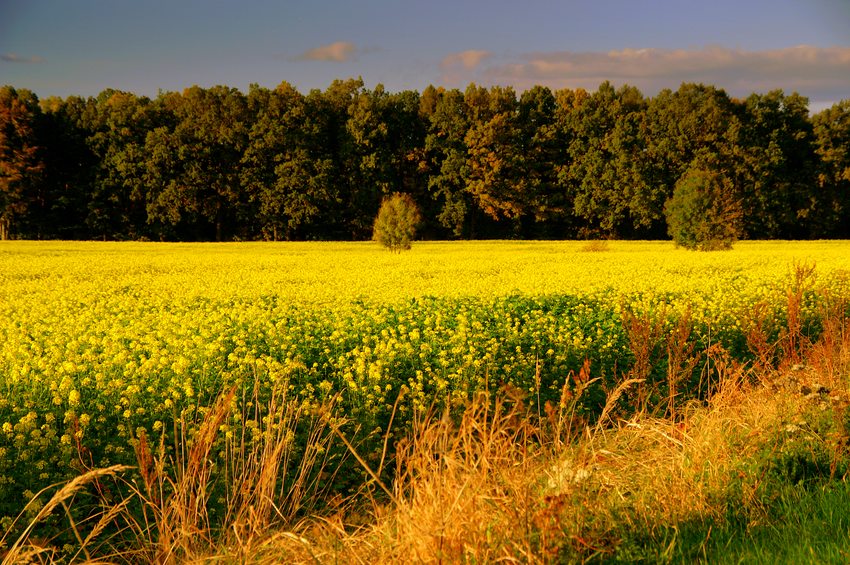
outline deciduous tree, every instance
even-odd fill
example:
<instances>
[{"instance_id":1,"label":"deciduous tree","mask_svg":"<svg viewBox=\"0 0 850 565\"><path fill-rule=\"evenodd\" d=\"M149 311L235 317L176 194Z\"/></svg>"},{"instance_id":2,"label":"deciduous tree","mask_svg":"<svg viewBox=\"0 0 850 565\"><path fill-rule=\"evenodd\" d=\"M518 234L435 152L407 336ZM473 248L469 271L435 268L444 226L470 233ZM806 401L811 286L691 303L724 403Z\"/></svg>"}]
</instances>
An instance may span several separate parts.
<instances>
[{"instance_id":1,"label":"deciduous tree","mask_svg":"<svg viewBox=\"0 0 850 565\"><path fill-rule=\"evenodd\" d=\"M636 88L626 86L616 89L606 81L572 113L572 137L569 147L570 166L566 176L568 197L573 205L573 213L587 222L590 229L609 235L620 235L631 230L648 229L661 219L663 199L656 188L649 181L644 124L646 103L641 93Z\"/></svg>"},{"instance_id":2,"label":"deciduous tree","mask_svg":"<svg viewBox=\"0 0 850 565\"><path fill-rule=\"evenodd\" d=\"M396 252L411 248L411 243L415 236L417 228L421 221L421 215L418 207L410 195L402 193L395 193L383 200L373 226L373 239L385 247Z\"/></svg>"},{"instance_id":3,"label":"deciduous tree","mask_svg":"<svg viewBox=\"0 0 850 565\"><path fill-rule=\"evenodd\" d=\"M472 234L469 222L473 204L471 196L466 190L469 173L467 154L466 136L469 128L469 119L463 93L456 89L448 90L437 90L433 95L433 112L429 114L428 132L425 141L425 154L427 170L431 171L428 181L428 187L432 198L437 204L438 212L436 218L439 224L450 231L453 236L458 237Z\"/></svg>"},{"instance_id":4,"label":"deciduous tree","mask_svg":"<svg viewBox=\"0 0 850 565\"><path fill-rule=\"evenodd\" d=\"M669 234L677 244L689 249L704 250L729 249L741 234L742 205L730 180L719 171L706 164L696 163L676 184L673 195L665 205L665 213L667 220Z\"/></svg>"},{"instance_id":5,"label":"deciduous tree","mask_svg":"<svg viewBox=\"0 0 850 565\"><path fill-rule=\"evenodd\" d=\"M750 238L796 238L809 236L810 231L805 228L812 204L808 196L815 185L815 160L813 127L808 115L808 100L795 93L787 96L779 89L765 94L751 94L742 105L741 125L736 143L737 167L744 205L748 212L744 218L744 231Z\"/></svg>"},{"instance_id":6,"label":"deciduous tree","mask_svg":"<svg viewBox=\"0 0 850 565\"><path fill-rule=\"evenodd\" d=\"M148 131L160 124L161 120L149 99L127 92L107 89L94 98L87 101L84 118L87 132L86 143L96 158L90 189L86 222L95 235L102 238L136 238L147 233L145 198L148 188L144 178L146 163L145 142Z\"/></svg>"},{"instance_id":7,"label":"deciduous tree","mask_svg":"<svg viewBox=\"0 0 850 565\"><path fill-rule=\"evenodd\" d=\"M521 177L526 185L525 190L528 196L528 213L539 223L561 220L566 213L564 192L558 180L558 173L561 160L565 158L569 139L558 126L556 114L557 105L555 95L547 87L537 86L520 95L517 120L519 131L518 148L523 155Z\"/></svg>"},{"instance_id":8,"label":"deciduous tree","mask_svg":"<svg viewBox=\"0 0 850 565\"><path fill-rule=\"evenodd\" d=\"M205 89L196 86L186 90L180 95L167 94L162 102L173 109L176 122L173 128L163 126L151 131L146 138L146 151L150 158L147 163L146 179L149 183L147 203L148 221L174 227L182 227L190 237L220 241L233 235L247 199L240 187L240 164L247 144L249 124L245 97L238 90L222 86Z\"/></svg>"},{"instance_id":9,"label":"deciduous tree","mask_svg":"<svg viewBox=\"0 0 850 565\"><path fill-rule=\"evenodd\" d=\"M702 167L700 163L710 162L714 167L724 171L727 181L734 180L737 167L736 145L740 128L740 124L734 103L722 89L701 84L683 83L677 91L664 90L651 100L646 111L646 150L643 158L648 165L645 174L649 201L660 203L673 196L674 187L690 169Z\"/></svg>"},{"instance_id":10,"label":"deciduous tree","mask_svg":"<svg viewBox=\"0 0 850 565\"><path fill-rule=\"evenodd\" d=\"M274 240L297 238L310 228L317 231L314 223L320 218L323 209L334 203L336 198L331 177L333 166L322 145L325 134L326 122L310 101L287 83L282 83L274 91L253 86L248 96L249 106L255 107L248 145L242 160L242 182L250 200L263 237Z\"/></svg>"},{"instance_id":11,"label":"deciduous tree","mask_svg":"<svg viewBox=\"0 0 850 565\"><path fill-rule=\"evenodd\" d=\"M0 239L5 240L12 235L15 221L26 212L43 171L43 164L36 134L36 123L40 114L40 109L37 97L31 92L25 89L17 90L9 86L0 88Z\"/></svg>"},{"instance_id":12,"label":"deciduous tree","mask_svg":"<svg viewBox=\"0 0 850 565\"><path fill-rule=\"evenodd\" d=\"M815 235L829 235L833 237L850 237L850 100L844 100L817 114L813 117L816 151L819 158L817 173L817 190L812 194L813 208L809 221L813 226Z\"/></svg>"},{"instance_id":13,"label":"deciduous tree","mask_svg":"<svg viewBox=\"0 0 850 565\"><path fill-rule=\"evenodd\" d=\"M528 185L523 175L524 157L519 147L520 133L518 126L517 103L515 92L510 88L494 87L488 91L471 86L467 93L467 105L473 118L466 136L468 177L466 187L478 207L494 220L505 218L518 220L530 210L532 197L528 193Z\"/></svg>"}]
</instances>

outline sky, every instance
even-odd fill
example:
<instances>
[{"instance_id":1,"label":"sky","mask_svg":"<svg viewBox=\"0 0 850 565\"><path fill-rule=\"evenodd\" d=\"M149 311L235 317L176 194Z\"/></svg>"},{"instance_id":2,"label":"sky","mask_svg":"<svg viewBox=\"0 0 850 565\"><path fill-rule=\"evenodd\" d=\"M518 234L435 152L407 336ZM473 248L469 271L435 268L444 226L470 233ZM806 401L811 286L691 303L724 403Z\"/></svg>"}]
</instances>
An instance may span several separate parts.
<instances>
[{"instance_id":1,"label":"sky","mask_svg":"<svg viewBox=\"0 0 850 565\"><path fill-rule=\"evenodd\" d=\"M30 89L40 97L79 95L92 97L108 87L154 97L161 91L178 91L191 86L227 85L247 92L250 83L272 88L285 80L302 92L326 88L335 79L362 77L368 89L382 83L388 91L421 90L430 85L464 89L468 84L512 86L519 92L536 85L595 90L602 81L636 86L649 97L666 88L677 89L682 82L700 82L720 87L736 98L777 89L808 96L813 112L850 97L850 0L265 0L0 0L0 83Z\"/></svg>"}]
</instances>

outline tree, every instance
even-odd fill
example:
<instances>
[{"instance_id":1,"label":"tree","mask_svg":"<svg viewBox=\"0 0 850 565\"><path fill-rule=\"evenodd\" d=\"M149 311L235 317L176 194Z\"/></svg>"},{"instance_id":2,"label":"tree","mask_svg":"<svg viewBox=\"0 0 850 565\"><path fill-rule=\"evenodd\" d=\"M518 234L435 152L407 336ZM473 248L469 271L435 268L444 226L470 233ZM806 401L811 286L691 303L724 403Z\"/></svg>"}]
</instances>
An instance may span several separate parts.
<instances>
[{"instance_id":1,"label":"tree","mask_svg":"<svg viewBox=\"0 0 850 565\"><path fill-rule=\"evenodd\" d=\"M307 97L306 101L310 114L317 116L318 120L314 133L320 157L327 166L321 168L324 179L322 186L327 187L326 193L330 198L321 203L321 237L334 239L368 239L372 220L380 204L380 196L374 195L375 187L370 176L374 170L376 162L369 154L384 137L385 129L380 127L379 119L375 114L374 96L365 91L362 79L334 80L325 91L312 90ZM373 125L384 131L368 132Z\"/></svg>"},{"instance_id":2,"label":"tree","mask_svg":"<svg viewBox=\"0 0 850 565\"><path fill-rule=\"evenodd\" d=\"M741 234L742 210L740 201L734 193L729 181L720 173L706 166L696 165L687 171L676 184L673 195L667 202L664 210L668 225L668 231L676 244L688 249L707 250L729 249Z\"/></svg>"},{"instance_id":3,"label":"tree","mask_svg":"<svg viewBox=\"0 0 850 565\"><path fill-rule=\"evenodd\" d=\"M558 194L563 202L563 211L561 218L562 235L568 237L578 237L581 221L575 214L575 191L570 188L573 181L571 174L572 166L572 161L569 149L576 134L576 125L580 109L590 96L584 89L562 89L555 92L554 125L556 138L558 142L554 149L553 162L553 167L556 178Z\"/></svg>"},{"instance_id":4,"label":"tree","mask_svg":"<svg viewBox=\"0 0 850 565\"><path fill-rule=\"evenodd\" d=\"M524 175L522 175L523 157L519 147L519 131L517 127L517 98L512 88L492 87L489 92L480 88L470 87L467 91L467 101L474 119L465 137L468 155L467 162L469 173L467 189L480 209L488 216L495 220L503 218L518 219L529 211L531 206Z\"/></svg>"},{"instance_id":5,"label":"tree","mask_svg":"<svg viewBox=\"0 0 850 565\"><path fill-rule=\"evenodd\" d=\"M374 223L373 232L373 239L392 251L398 252L410 248L421 220L421 215L418 207L411 196L405 193L394 193L391 197L384 198Z\"/></svg>"},{"instance_id":6,"label":"tree","mask_svg":"<svg viewBox=\"0 0 850 565\"><path fill-rule=\"evenodd\" d=\"M650 182L644 130L646 103L640 91L633 87L625 86L615 90L611 83L605 82L570 114L572 134L569 146L570 167L564 176L569 200L573 203L573 213L587 222L590 231L600 231L610 235L621 235L625 231L649 230L661 220L664 194Z\"/></svg>"},{"instance_id":7,"label":"tree","mask_svg":"<svg viewBox=\"0 0 850 565\"><path fill-rule=\"evenodd\" d=\"M381 201L382 195L388 193L390 188L389 167L391 161L388 126L383 112L388 95L380 84L372 91L362 89L355 94L348 108L345 130L348 153L347 182L348 193L343 200L348 207L346 214L351 236L355 239L368 236L369 220L373 216Z\"/></svg>"},{"instance_id":8,"label":"tree","mask_svg":"<svg viewBox=\"0 0 850 565\"><path fill-rule=\"evenodd\" d=\"M468 227L473 204L471 196L466 190L468 175L466 136L469 128L469 120L463 93L456 89L448 91L433 89L422 96L425 101L423 110L429 120L428 133L425 139L425 166L429 171L428 188L439 209L436 218L440 225L448 230L456 237L462 237L465 232L472 231Z\"/></svg>"},{"instance_id":9,"label":"tree","mask_svg":"<svg viewBox=\"0 0 850 565\"><path fill-rule=\"evenodd\" d=\"M394 188L411 195L425 192L419 185L417 161L424 142L424 121L419 114L419 95L411 90L392 95L387 93L382 85L378 84L373 91L361 91L354 98L348 109L346 130L350 151L349 183L351 191L347 201L350 206L352 236L356 238L369 233L370 224L367 218L372 218L379 207L382 199Z\"/></svg>"},{"instance_id":10,"label":"tree","mask_svg":"<svg viewBox=\"0 0 850 565\"><path fill-rule=\"evenodd\" d=\"M817 114L813 118L816 143L816 151L819 158L817 177L817 191L813 194L814 206L813 213L809 214L815 235L833 237L850 237L850 100L844 100Z\"/></svg>"},{"instance_id":11,"label":"tree","mask_svg":"<svg viewBox=\"0 0 850 565\"><path fill-rule=\"evenodd\" d=\"M737 143L739 136L740 124L734 103L723 90L701 84L683 83L676 92L665 89L651 100L646 110L646 149L642 159L648 164L645 171L646 185L651 192L649 199L662 205L668 199L672 197L676 185L690 168L699 168L699 163L711 162L714 170L723 170L728 183L738 168Z\"/></svg>"},{"instance_id":12,"label":"tree","mask_svg":"<svg viewBox=\"0 0 850 565\"><path fill-rule=\"evenodd\" d=\"M336 198L330 176L333 166L332 160L323 154L323 140L327 129L325 116L316 110L313 98L304 97L285 81L273 91L253 85L248 96L248 104L254 116L247 148L242 159L242 184L253 206L254 217L259 223L259 232L262 237L276 241L281 238L289 240L310 235L317 237L322 236L315 224L328 204L335 203Z\"/></svg>"},{"instance_id":13,"label":"tree","mask_svg":"<svg viewBox=\"0 0 850 565\"><path fill-rule=\"evenodd\" d=\"M203 240L218 239L367 239L382 201L393 190L409 195L420 208L424 237L578 237L592 235L663 238L669 206L688 193L683 184L701 170L716 176L734 205L748 212L740 218L739 236L753 238L849 237L850 228L850 101L843 101L812 117L805 97L776 90L737 101L715 86L685 83L676 91L664 90L649 100L637 88L602 83L595 93L534 87L518 96L511 88L470 85L465 91L434 88L390 94L380 85L369 91L361 79L347 79L304 95L285 82L273 90L252 85L247 95L223 86L162 93L155 100L107 88L97 96L38 99L28 90L0 87L0 237Z\"/></svg>"},{"instance_id":14,"label":"tree","mask_svg":"<svg viewBox=\"0 0 850 565\"><path fill-rule=\"evenodd\" d=\"M43 170L43 164L40 157L40 149L37 143L35 124L40 114L40 109L36 96L28 90L18 90L7 86L0 89L0 239L5 240L11 237L13 223L26 212Z\"/></svg>"},{"instance_id":15,"label":"tree","mask_svg":"<svg viewBox=\"0 0 850 565\"><path fill-rule=\"evenodd\" d=\"M561 220L565 213L565 198L558 180L558 173L562 148L568 146L567 138L557 125L556 114L557 102L554 94L546 87L537 86L521 94L518 108L519 136L519 149L526 155L521 164L521 177L527 185L525 189L528 196L528 212L539 223Z\"/></svg>"},{"instance_id":16,"label":"tree","mask_svg":"<svg viewBox=\"0 0 850 565\"><path fill-rule=\"evenodd\" d=\"M421 105L420 94L415 91L407 90L396 94L392 94L384 100L383 114L387 127L388 134L385 142L389 148L390 161L387 166L389 186L411 195L420 207L427 199L427 177L422 166L428 121L420 112Z\"/></svg>"},{"instance_id":17,"label":"tree","mask_svg":"<svg viewBox=\"0 0 850 565\"><path fill-rule=\"evenodd\" d=\"M174 127L162 126L149 132L145 144L145 153L149 156L146 167L148 223L161 225L165 229L180 228L192 238L221 240L234 235L247 200L241 188L240 169L248 138L249 125L246 99L238 90L222 86L205 89L195 86L184 91L182 95L169 93L161 96L160 103L172 109L176 120Z\"/></svg>"},{"instance_id":18,"label":"tree","mask_svg":"<svg viewBox=\"0 0 850 565\"><path fill-rule=\"evenodd\" d=\"M57 97L51 97L41 100L42 120L39 137L43 152L45 169L43 179L27 214L27 228L30 235L38 238L85 239L92 237L91 231L85 223L88 213L88 205L92 195L93 180L100 161L91 150L87 143L87 130L81 126L80 120L85 111L86 101L76 95L63 100Z\"/></svg>"},{"instance_id":19,"label":"tree","mask_svg":"<svg viewBox=\"0 0 850 565\"><path fill-rule=\"evenodd\" d=\"M811 233L799 219L809 217L812 201L808 196L816 184L814 170L815 160L812 125L808 115L808 99L795 93L787 96L779 89L765 94L751 94L741 106L741 126L736 143L738 176L744 205L748 212L744 219L744 231L749 238L796 238Z\"/></svg>"},{"instance_id":20,"label":"tree","mask_svg":"<svg viewBox=\"0 0 850 565\"><path fill-rule=\"evenodd\" d=\"M145 142L148 132L159 124L160 120L149 99L131 93L107 89L94 98L88 99L82 118L83 126L86 131L86 144L96 158L88 191L87 214L85 221L93 233L103 238L138 238L145 230L146 213L145 199L148 188L144 178L146 162Z\"/></svg>"}]
</instances>

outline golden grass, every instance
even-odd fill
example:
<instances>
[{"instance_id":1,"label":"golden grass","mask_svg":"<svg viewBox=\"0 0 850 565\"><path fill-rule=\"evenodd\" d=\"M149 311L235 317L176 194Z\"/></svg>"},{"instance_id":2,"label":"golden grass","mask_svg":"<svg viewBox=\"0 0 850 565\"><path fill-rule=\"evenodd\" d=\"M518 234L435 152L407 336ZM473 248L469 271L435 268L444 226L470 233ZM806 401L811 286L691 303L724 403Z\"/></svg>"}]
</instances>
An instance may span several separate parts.
<instances>
[{"instance_id":1,"label":"golden grass","mask_svg":"<svg viewBox=\"0 0 850 565\"><path fill-rule=\"evenodd\" d=\"M767 520L756 495L761 477L748 474L746 463L769 445L778 430L796 421L815 403L798 389L818 383L831 388L833 402L848 402L846 372L850 364L850 341L845 337L828 352L834 373L843 377L830 382L814 368L826 364L823 343L810 349L805 359L807 370L793 372L793 385L786 384L791 368L756 383L741 365L717 363L719 388L707 404L680 407L675 418L638 415L591 428L575 420L564 426L577 399L568 399L537 424L518 398L478 396L456 420L444 414L421 419L396 455L397 469L391 500L374 498L365 511L362 504L341 505L336 512L287 521L269 511L259 520L263 501L270 507L269 460L280 459L281 443L268 444L256 453L256 467L239 475L248 489L225 531L212 532L202 517L203 469L193 479L185 478L174 487L189 490L156 505L150 494L138 493L157 514L155 528L140 534L138 551L128 560L158 563L244 562L257 563L543 563L585 560L612 554L619 545L619 532L630 529L652 532L691 519L723 521L730 477L736 477L742 486L737 503L748 512L753 527ZM49 550L22 537L12 547L2 564L37 560ZM124 469L93 470L68 484L44 507L55 506L86 482ZM613 414L617 395L636 383L627 381L610 396L607 413ZM205 449L199 441L190 448L196 455ZM215 412L206 417L215 422Z\"/></svg>"},{"instance_id":2,"label":"golden grass","mask_svg":"<svg viewBox=\"0 0 850 565\"><path fill-rule=\"evenodd\" d=\"M61 486L53 495L46 504L40 507L19 536L3 554L0 564L5 565L20 563L51 563L55 552L55 548L46 543L31 537L34 530L41 522L61 506L67 511L69 501L88 484L96 482L100 479L113 476L129 469L129 466L115 465L107 468L90 470ZM89 562L92 562L86 548L87 544L80 538L73 520L68 513L70 525L81 545L79 553L83 553ZM106 511L91 532L96 536L111 519L112 512ZM28 506L35 506L40 504L40 497L57 486L53 485L44 489L35 495ZM0 548L4 547L6 540L5 535L0 541ZM86 540L90 541L91 535ZM121 508L120 504L115 508Z\"/></svg>"},{"instance_id":3,"label":"golden grass","mask_svg":"<svg viewBox=\"0 0 850 565\"><path fill-rule=\"evenodd\" d=\"M345 514L307 520L295 530L267 535L258 543L257 562L439 563L492 562L525 563L576 562L612 554L617 548L619 532L630 529L652 532L694 519L722 523L729 503L740 505L754 527L767 521L757 493L763 477L751 471L747 463L770 446L777 433L812 408L814 400L799 392L798 388L826 382L814 368L825 362L822 344L808 350L805 360L810 370L794 377L794 385L786 384L791 367L772 375L770 380L756 381L741 366L717 360L719 388L707 404L681 407L675 418L650 417L644 413L608 426L577 429L569 441L557 443L551 420L534 426L522 402L477 398L457 422L442 416L419 422L409 442L398 452L399 469L395 484L395 504L373 507L370 523L354 527L346 524ZM827 355L845 377L830 384L833 402L846 402L849 341L845 335ZM730 477L740 481L740 493L729 493Z\"/></svg>"}]
</instances>

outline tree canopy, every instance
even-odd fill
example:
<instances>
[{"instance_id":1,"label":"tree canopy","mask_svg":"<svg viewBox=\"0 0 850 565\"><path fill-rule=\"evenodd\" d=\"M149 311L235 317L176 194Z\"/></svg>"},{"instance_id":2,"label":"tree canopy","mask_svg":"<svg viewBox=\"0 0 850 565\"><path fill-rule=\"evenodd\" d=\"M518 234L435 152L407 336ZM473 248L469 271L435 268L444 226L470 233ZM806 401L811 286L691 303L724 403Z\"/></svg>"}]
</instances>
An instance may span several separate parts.
<instances>
[{"instance_id":1,"label":"tree canopy","mask_svg":"<svg viewBox=\"0 0 850 565\"><path fill-rule=\"evenodd\" d=\"M336 80L325 89L302 93L286 82L273 89L252 85L247 93L225 86L161 93L154 99L109 89L95 97L39 98L32 92L7 86L0 89L0 237L38 238L197 240L370 239L379 207L386 196L398 192L409 196L421 212L420 234L427 238L569 238L586 237L665 238L670 216L665 209L686 177L706 179L693 171L721 171L723 190L742 212L738 235L748 238L850 237L850 100L811 116L806 97L777 90L737 100L716 86L688 83L647 98L634 86L604 83L594 92L537 86L519 94L511 88L470 85L464 91L431 86L422 91L387 92L380 84L369 90L360 79Z\"/></svg>"}]
</instances>

